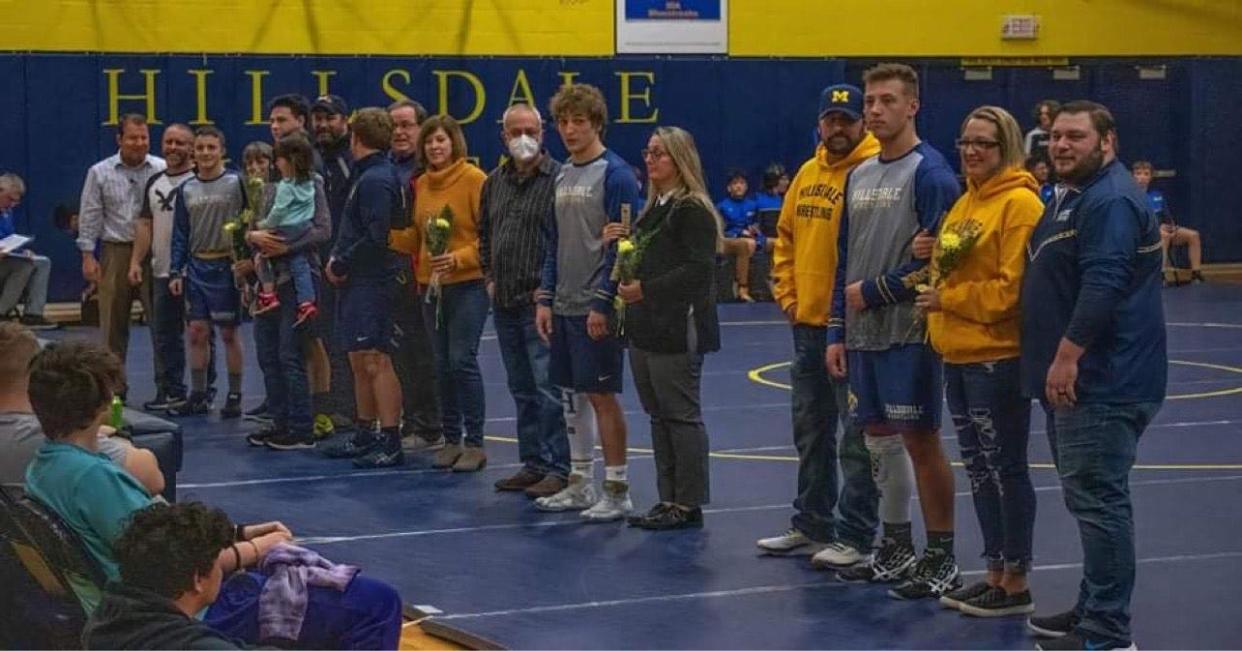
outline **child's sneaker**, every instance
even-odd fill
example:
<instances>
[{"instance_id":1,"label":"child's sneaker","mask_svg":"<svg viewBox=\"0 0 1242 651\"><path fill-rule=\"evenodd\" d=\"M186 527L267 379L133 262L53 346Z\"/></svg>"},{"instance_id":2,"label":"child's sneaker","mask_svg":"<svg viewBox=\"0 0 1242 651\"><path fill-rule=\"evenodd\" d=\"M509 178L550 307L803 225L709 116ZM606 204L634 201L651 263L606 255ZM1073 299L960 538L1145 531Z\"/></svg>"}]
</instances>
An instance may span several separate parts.
<instances>
[{"instance_id":1,"label":"child's sneaker","mask_svg":"<svg viewBox=\"0 0 1242 651\"><path fill-rule=\"evenodd\" d=\"M253 312L254 316L262 314L278 309L281 304L275 292L259 291Z\"/></svg>"},{"instance_id":2,"label":"child's sneaker","mask_svg":"<svg viewBox=\"0 0 1242 651\"><path fill-rule=\"evenodd\" d=\"M318 313L317 305L312 301L306 301L298 305L297 316L294 323L295 327L300 326L308 320L316 317Z\"/></svg>"}]
</instances>

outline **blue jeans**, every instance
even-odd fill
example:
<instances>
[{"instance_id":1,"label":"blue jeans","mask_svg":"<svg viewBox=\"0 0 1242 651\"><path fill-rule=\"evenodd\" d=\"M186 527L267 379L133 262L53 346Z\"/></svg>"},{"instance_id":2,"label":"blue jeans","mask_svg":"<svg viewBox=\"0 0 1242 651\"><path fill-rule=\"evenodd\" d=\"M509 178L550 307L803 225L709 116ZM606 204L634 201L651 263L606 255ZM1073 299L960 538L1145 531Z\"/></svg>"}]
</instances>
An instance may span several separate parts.
<instances>
[{"instance_id":1,"label":"blue jeans","mask_svg":"<svg viewBox=\"0 0 1242 651\"><path fill-rule=\"evenodd\" d=\"M1078 522L1084 557L1083 576L1075 609L1080 619L1078 629L1087 639L1130 642L1130 604L1135 578L1135 550L1132 508L1129 486L1129 473L1135 461L1138 440L1161 406L1160 401L1130 404L1080 404L1073 408L1052 410L1045 405L1048 416L1047 431L1055 465L1061 480L1066 507Z\"/></svg>"},{"instance_id":2,"label":"blue jeans","mask_svg":"<svg viewBox=\"0 0 1242 651\"><path fill-rule=\"evenodd\" d=\"M551 383L549 375L549 348L538 335L534 323L534 305L512 308L493 307L493 319L499 345L507 376L509 389L513 397L517 413L517 431L520 461L529 469L537 473L568 477L570 454L559 389Z\"/></svg>"},{"instance_id":3,"label":"blue jeans","mask_svg":"<svg viewBox=\"0 0 1242 651\"><path fill-rule=\"evenodd\" d=\"M792 526L810 538L819 542L841 541L865 552L870 549L878 524L878 492L872 477L870 456L866 448L862 428L848 419L848 383L831 379L827 371L825 357L827 343L825 327L793 325L795 356L791 367L793 436L799 459L796 498L793 505L797 512L792 519ZM844 484L838 489L838 453L836 435L838 421L843 431L839 460ZM834 518L834 508L840 513L840 519Z\"/></svg>"},{"instance_id":4,"label":"blue jeans","mask_svg":"<svg viewBox=\"0 0 1242 651\"><path fill-rule=\"evenodd\" d=\"M958 436L959 447L968 476L984 544L983 554L989 570L1006 570L1024 573L1029 568L1032 555L1033 526L1036 512L1036 497L1030 477L1027 454L1030 430L1030 400L1021 395L1019 359L1015 358L994 362L944 365L946 398Z\"/></svg>"},{"instance_id":5,"label":"blue jeans","mask_svg":"<svg viewBox=\"0 0 1242 651\"><path fill-rule=\"evenodd\" d=\"M255 319L254 332L258 362L263 372L269 412L276 427L300 436L312 436L312 419L308 380L302 352L302 334L293 327L298 312L292 282L277 286L277 295L281 303L278 310Z\"/></svg>"},{"instance_id":6,"label":"blue jeans","mask_svg":"<svg viewBox=\"0 0 1242 651\"><path fill-rule=\"evenodd\" d=\"M436 356L437 383L440 397L444 436L450 444L461 444L464 426L466 446L483 447L483 429L485 417L484 389L478 362L478 347L490 303L483 279L451 284L443 285L440 290L440 297L424 304L424 319L431 334ZM441 319L437 325L437 300L440 304Z\"/></svg>"}]
</instances>

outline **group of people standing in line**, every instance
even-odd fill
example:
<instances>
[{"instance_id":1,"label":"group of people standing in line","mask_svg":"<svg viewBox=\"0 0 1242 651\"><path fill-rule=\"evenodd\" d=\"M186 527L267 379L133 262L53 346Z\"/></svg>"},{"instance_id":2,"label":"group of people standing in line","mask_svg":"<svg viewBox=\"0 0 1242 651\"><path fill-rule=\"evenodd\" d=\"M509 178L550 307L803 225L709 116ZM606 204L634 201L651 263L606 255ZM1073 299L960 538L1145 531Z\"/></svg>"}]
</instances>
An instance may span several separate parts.
<instances>
[{"instance_id":1,"label":"group of people standing in line","mask_svg":"<svg viewBox=\"0 0 1242 651\"><path fill-rule=\"evenodd\" d=\"M206 412L214 330L228 353L229 395L222 416L240 415L240 290L257 266L271 266L257 293L255 340L266 384L268 425L248 436L249 443L279 450L317 447L317 431L346 430L322 451L368 468L398 465L407 453L434 451L433 466L465 472L483 468L484 393L476 354L490 309L515 403L521 470L495 483L498 490L525 492L542 511L579 511L584 520L659 529L701 526L709 497L708 448L699 399L703 356L721 346L713 292L714 259L724 250L724 223L707 193L695 140L680 127L657 127L642 152L649 187L644 200L630 165L602 142L608 113L601 93L587 84L567 84L551 100L552 118L570 159L562 165L545 152L543 118L535 106L515 104L503 115L501 135L510 157L489 175L468 163L463 131L450 116L430 117L413 101L348 113L341 98L277 98L270 109L276 148L246 147L249 175L274 180L262 156L281 173L254 206L241 176L223 169L224 136L213 128L167 127L162 161L146 154L146 126L137 115L121 120L119 154L93 167L82 197L83 275L99 281L105 337L123 359L121 300L108 298L154 277L189 321L191 393L181 396L175 344L157 362L163 406L176 416ZM967 185L964 194L944 157L916 135L919 77L908 65L882 64L866 72L864 89L841 83L824 89L818 111L819 147L789 184L772 241L774 294L793 328L793 431L799 459L795 513L787 533L757 541L766 554L805 555L845 580L894 583L890 595L903 599L935 598L967 615L992 616L1034 612L1029 586L1036 501L1027 466L1032 398L1041 404L1067 507L1079 522L1085 557L1083 586L1074 610L1029 620L1047 649L1130 644L1129 602L1134 580L1134 540L1127 479L1139 437L1164 400L1167 361L1160 294L1160 226L1117 155L1117 129L1106 107L1083 100L1062 105L1050 116L1048 151L1059 182L1047 207L1024 163L1023 140L1014 117L999 107L981 106L965 117L957 144ZM954 479L939 438L942 395L947 399L974 497L988 567L984 580L963 587L954 552ZM619 402L626 342L640 402L650 417L659 499L646 514L634 515L626 465L627 429ZM355 422L348 428L326 415L335 377L324 344L349 360ZM224 223L249 207L256 217L244 238L259 258L233 256ZM910 503L916 490L926 529L926 551L914 551ZM603 447L604 481L594 481L595 433ZM614 274L618 257L638 253L632 274ZM320 147L311 152L304 127L310 114ZM135 184L160 200L139 210Z\"/></svg>"}]
</instances>

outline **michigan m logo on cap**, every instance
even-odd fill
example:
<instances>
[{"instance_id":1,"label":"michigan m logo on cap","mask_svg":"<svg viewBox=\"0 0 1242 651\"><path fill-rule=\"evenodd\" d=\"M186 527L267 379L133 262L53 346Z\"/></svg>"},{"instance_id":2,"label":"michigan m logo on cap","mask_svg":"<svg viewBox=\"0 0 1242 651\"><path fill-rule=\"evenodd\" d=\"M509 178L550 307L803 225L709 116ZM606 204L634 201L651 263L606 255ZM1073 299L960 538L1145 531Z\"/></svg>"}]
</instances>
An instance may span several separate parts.
<instances>
[{"instance_id":1,"label":"michigan m logo on cap","mask_svg":"<svg viewBox=\"0 0 1242 651\"><path fill-rule=\"evenodd\" d=\"M850 100L849 95L849 91L845 90L832 90L831 102L836 103L848 103Z\"/></svg>"}]
</instances>

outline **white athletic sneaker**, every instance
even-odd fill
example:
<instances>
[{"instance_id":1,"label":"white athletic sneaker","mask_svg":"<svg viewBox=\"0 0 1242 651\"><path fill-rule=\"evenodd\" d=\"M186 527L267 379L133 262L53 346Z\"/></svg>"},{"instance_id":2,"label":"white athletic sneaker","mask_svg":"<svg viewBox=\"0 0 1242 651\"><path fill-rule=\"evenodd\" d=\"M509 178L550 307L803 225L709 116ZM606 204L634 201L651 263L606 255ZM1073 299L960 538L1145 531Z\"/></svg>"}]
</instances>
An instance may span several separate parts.
<instances>
[{"instance_id":1,"label":"white athletic sneaker","mask_svg":"<svg viewBox=\"0 0 1242 651\"><path fill-rule=\"evenodd\" d=\"M551 496L538 498L534 502L536 508L542 511L552 512L579 511L590 508L600 500L594 485L588 482L581 474L570 474L568 486Z\"/></svg>"},{"instance_id":2,"label":"white athletic sneaker","mask_svg":"<svg viewBox=\"0 0 1242 651\"><path fill-rule=\"evenodd\" d=\"M816 542L809 538L799 530L791 528L779 536L759 539L756 544L764 553L784 555L813 555L826 548L826 544Z\"/></svg>"},{"instance_id":3,"label":"white athletic sneaker","mask_svg":"<svg viewBox=\"0 0 1242 651\"><path fill-rule=\"evenodd\" d=\"M579 514L582 519L589 522L600 523L622 520L633 511L633 505L628 492L628 483L619 481L604 481L603 497L592 506Z\"/></svg>"},{"instance_id":4,"label":"white athletic sneaker","mask_svg":"<svg viewBox=\"0 0 1242 651\"><path fill-rule=\"evenodd\" d=\"M829 544L822 550L812 556L811 561L812 566L818 569L838 569L851 566L866 560L867 556L859 550L848 544L837 541Z\"/></svg>"}]
</instances>

